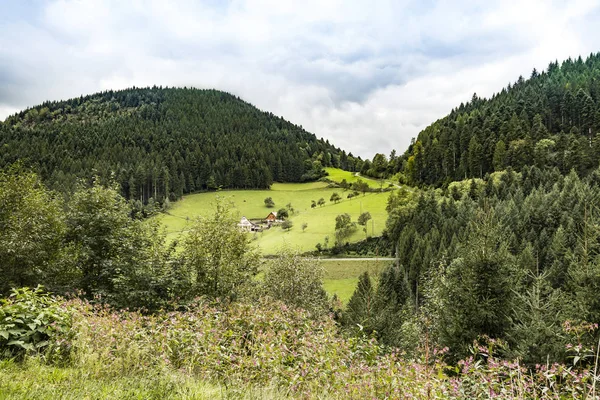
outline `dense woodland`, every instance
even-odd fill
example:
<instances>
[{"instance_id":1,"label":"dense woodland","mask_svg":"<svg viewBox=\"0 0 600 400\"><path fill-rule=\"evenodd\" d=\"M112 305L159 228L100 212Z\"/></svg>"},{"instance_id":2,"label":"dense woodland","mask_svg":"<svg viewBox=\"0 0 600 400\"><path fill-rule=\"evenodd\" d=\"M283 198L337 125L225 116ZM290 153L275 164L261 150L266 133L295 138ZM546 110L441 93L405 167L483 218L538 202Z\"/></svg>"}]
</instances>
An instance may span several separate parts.
<instances>
[{"instance_id":1,"label":"dense woodland","mask_svg":"<svg viewBox=\"0 0 600 400\"><path fill-rule=\"evenodd\" d=\"M398 176L401 182L419 186L447 186L450 182L472 178L484 178L486 174L510 168L519 173L525 166L536 166L541 169L555 167L564 175L573 169L582 177L599 167L600 160L600 53L589 55L585 61L580 57L563 61L550 63L546 71L539 72L534 69L529 79L520 78L489 99L481 98L474 94L471 101L452 110L449 115L435 122L422 131L401 156L394 149L389 156L378 154L371 160L366 160L357 168L362 174L376 178Z\"/></svg>"},{"instance_id":2,"label":"dense woodland","mask_svg":"<svg viewBox=\"0 0 600 400\"><path fill-rule=\"evenodd\" d=\"M417 196L400 192L392 197L389 207L388 233L395 244L398 263L380 274L377 289L361 284L349 305L346 316L349 328L359 324L388 344L412 351L422 344L421 339L427 336L431 342L449 348L453 357L467 357L474 341L485 336L505 343L504 356L518 357L529 364L567 360L566 345L575 341L572 333L564 332L564 324L600 323L600 305L597 294L600 287L600 171L596 171L583 180L573 171L564 177L557 168L543 170L531 165L518 174L510 169L482 180L451 184L449 189L423 192ZM593 345L594 337L586 335L587 345Z\"/></svg>"},{"instance_id":3,"label":"dense woodland","mask_svg":"<svg viewBox=\"0 0 600 400\"><path fill-rule=\"evenodd\" d=\"M474 341L486 337L504 342L503 356L518 357L529 364L566 360L574 355L565 347L576 342L573 326L597 326L600 320L598 296L600 272L600 53L588 58L551 63L545 72L534 71L528 81L522 78L490 99L473 98L424 130L402 157L378 155L363 164L363 173L373 176L396 176L403 182L420 186L423 190L416 196L402 190L390 198L387 232L399 261L378 277L379 284L375 289L364 276L346 313L346 325L351 328L358 323L385 343L409 350L422 346L423 336L443 347L447 346L453 359L467 356ZM593 347L596 336L581 328L588 346Z\"/></svg>"},{"instance_id":4,"label":"dense woodland","mask_svg":"<svg viewBox=\"0 0 600 400\"><path fill-rule=\"evenodd\" d=\"M421 132L402 158L393 168L397 171L403 171L407 181L414 184L438 185L468 178L483 178L485 174L511 167L518 172L526 166L535 165L539 168L556 167L565 175L572 169L585 176L600 165L600 53L589 55L585 61L580 57L563 61L550 63L546 71L533 70L529 79L520 78L489 99L483 99L474 94L471 101L456 108L447 116L437 121Z\"/></svg>"},{"instance_id":5,"label":"dense woodland","mask_svg":"<svg viewBox=\"0 0 600 400\"><path fill-rule=\"evenodd\" d=\"M353 170L359 160L272 113L264 112L228 93L213 90L154 88L109 91L65 101L48 102L10 117L0 124L0 168L18 161L34 169L50 187L65 193L71 193L80 178L90 182L94 176L105 182L116 181L127 199L162 203L165 199L176 200L185 193L222 188L268 188L273 181L298 182L318 179L324 175L322 167L333 166Z\"/></svg>"}]
</instances>

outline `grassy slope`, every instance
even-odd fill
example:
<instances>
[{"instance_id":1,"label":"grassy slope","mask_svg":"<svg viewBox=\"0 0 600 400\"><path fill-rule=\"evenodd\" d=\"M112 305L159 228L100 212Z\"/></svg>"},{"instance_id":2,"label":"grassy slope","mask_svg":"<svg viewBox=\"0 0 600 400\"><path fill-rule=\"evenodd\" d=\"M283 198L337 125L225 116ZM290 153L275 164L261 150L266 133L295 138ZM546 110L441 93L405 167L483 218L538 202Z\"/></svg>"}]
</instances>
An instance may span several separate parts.
<instances>
[{"instance_id":1,"label":"grassy slope","mask_svg":"<svg viewBox=\"0 0 600 400\"><path fill-rule=\"evenodd\" d=\"M328 174L327 178L331 180L337 182L341 182L344 178L350 184L355 182L360 179L368 183L371 188L380 188L380 183L376 180L363 177L359 176L352 172L341 170L341 169L329 167L325 169ZM385 182L383 188L388 187Z\"/></svg>"},{"instance_id":2,"label":"grassy slope","mask_svg":"<svg viewBox=\"0 0 600 400\"><path fill-rule=\"evenodd\" d=\"M387 216L385 209L389 193L368 193L352 199L346 199L348 192L333 188L327 188L325 183L315 182L302 184L273 184L271 190L248 190L224 191L216 193L202 193L186 196L180 201L174 204L168 215L158 216L166 228L170 238L174 238L185 230L190 221L199 216L208 215L214 210L215 196L221 196L232 201L240 217L245 216L249 219L266 217L269 212L283 207L290 202L297 212L290 218L295 226L287 233L276 227L261 233L253 234L256 238L256 243L264 254L274 254L282 245L287 244L305 251L314 250L317 243L324 243L325 236L329 236L330 246L334 243L335 217L343 213L349 213L355 222L361 211L369 211L373 218L369 225L369 235L379 235L384 229ZM316 201L323 197L327 202L325 206L310 209L311 199ZM338 192L344 199L337 204L330 203L329 198L333 192ZM349 241L358 241L366 236L360 226ZM264 206L265 197L272 197L275 203L274 209L269 209ZM309 225L303 233L301 226L305 222Z\"/></svg>"},{"instance_id":3,"label":"grassy slope","mask_svg":"<svg viewBox=\"0 0 600 400\"><path fill-rule=\"evenodd\" d=\"M372 278L376 278L381 270L391 263L388 261L384 261L366 260L362 261L348 260L327 260L322 260L325 272L324 286L329 295L337 294L338 298L345 304L348 302L354 291L358 282L358 276L367 270Z\"/></svg>"}]
</instances>

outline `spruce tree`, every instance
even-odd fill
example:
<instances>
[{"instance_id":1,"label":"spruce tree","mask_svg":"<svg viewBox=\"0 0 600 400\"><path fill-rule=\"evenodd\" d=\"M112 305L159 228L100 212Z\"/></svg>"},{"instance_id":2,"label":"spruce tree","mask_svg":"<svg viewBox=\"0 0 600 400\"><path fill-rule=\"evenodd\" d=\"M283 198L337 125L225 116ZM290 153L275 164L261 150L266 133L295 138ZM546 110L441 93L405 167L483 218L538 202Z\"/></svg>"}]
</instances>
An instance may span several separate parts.
<instances>
[{"instance_id":1,"label":"spruce tree","mask_svg":"<svg viewBox=\"0 0 600 400\"><path fill-rule=\"evenodd\" d=\"M488 207L478 211L469 228L470 232L465 243L458 251L458 258L454 259L448 268L446 280L441 292L443 306L440 315L442 319L440 337L443 344L448 346L459 357L467 354L469 345L480 336L486 335L492 338L503 338L509 325L513 294L512 289L512 280L513 258L507 248L506 239L494 210Z\"/></svg>"},{"instance_id":2,"label":"spruce tree","mask_svg":"<svg viewBox=\"0 0 600 400\"><path fill-rule=\"evenodd\" d=\"M357 329L367 334L371 334L375 329L375 295L371 280L369 273L366 271L359 276L359 280L356 288L346 308L343 318L344 325L353 330Z\"/></svg>"}]
</instances>

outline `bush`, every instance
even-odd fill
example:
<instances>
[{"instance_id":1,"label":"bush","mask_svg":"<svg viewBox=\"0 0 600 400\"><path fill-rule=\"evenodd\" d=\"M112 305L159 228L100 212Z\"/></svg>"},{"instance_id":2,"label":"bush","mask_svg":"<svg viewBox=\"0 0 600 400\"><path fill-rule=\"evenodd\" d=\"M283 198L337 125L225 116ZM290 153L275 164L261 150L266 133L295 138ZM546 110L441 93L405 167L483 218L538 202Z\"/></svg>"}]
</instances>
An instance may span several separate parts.
<instances>
[{"instance_id":1,"label":"bush","mask_svg":"<svg viewBox=\"0 0 600 400\"><path fill-rule=\"evenodd\" d=\"M237 220L233 215L228 205L218 199L214 213L209 217L199 218L190 228L183 239L182 253L180 261L182 268L182 280L185 276L190 282L183 281L184 285L190 284L187 295L234 299L252 283L252 279L258 272L259 259L257 250L251 248L250 238L236 226Z\"/></svg>"},{"instance_id":2,"label":"bush","mask_svg":"<svg viewBox=\"0 0 600 400\"><path fill-rule=\"evenodd\" d=\"M12 287L34 286L42 282L54 288L72 282L71 269L66 267L72 263L63 262L67 253L64 242L66 229L62 202L58 197L43 186L39 177L16 166L0 172L0 295L8 295Z\"/></svg>"},{"instance_id":3,"label":"bush","mask_svg":"<svg viewBox=\"0 0 600 400\"><path fill-rule=\"evenodd\" d=\"M12 293L8 298L0 300L0 357L8 358L22 355L26 352L40 352L57 344L56 339L69 330L71 323L71 316L67 309L63 308L58 299L50 296L43 291L39 285L36 289L25 288L19 289L13 289Z\"/></svg>"},{"instance_id":4,"label":"bush","mask_svg":"<svg viewBox=\"0 0 600 400\"><path fill-rule=\"evenodd\" d=\"M290 306L297 307L310 311L314 314L320 314L326 309L327 301L327 297L323 285L324 269L318 260L301 256L299 252L293 252L285 248L277 258L270 260L268 267L265 274L263 286L265 294Z\"/></svg>"},{"instance_id":5,"label":"bush","mask_svg":"<svg viewBox=\"0 0 600 400\"><path fill-rule=\"evenodd\" d=\"M363 337L345 338L339 335L339 328L330 317L316 318L305 311L262 298L250 303L226 303L199 301L186 307L185 311L169 312L145 316L137 312L114 311L104 306L94 306L76 299L68 304L72 314L73 348L68 369L45 369L52 374L44 380L35 362L25 362L17 368L11 368L12 362L0 362L0 392L10 398L33 398L78 397L71 392L65 396L57 396L55 390L72 389L72 373L80 375L79 390L96 394L99 389L106 390L96 398L114 397L114 387L97 386L105 382L132 382L132 390L120 397L148 398L195 397L185 382L209 382L238 392L231 393L233 398L256 398L243 392L249 388L274 388L278 393L267 398L446 398L451 399L490 398L546 399L593 398L597 379L593 369L561 364L542 364L528 370L518 361L497 359L494 340L472 345L471 356L451 366L441 361L448 349L429 348L429 353L415 359L407 359L396 349L383 349L376 340ZM176 377L165 392L152 397L140 391L139 382L159 382L166 377ZM52 388L52 395L31 395L33 391L45 387Z\"/></svg>"},{"instance_id":6,"label":"bush","mask_svg":"<svg viewBox=\"0 0 600 400\"><path fill-rule=\"evenodd\" d=\"M276 205L275 204L273 200L272 197L267 197L266 199L265 197L264 203L267 208L272 208Z\"/></svg>"},{"instance_id":7,"label":"bush","mask_svg":"<svg viewBox=\"0 0 600 400\"><path fill-rule=\"evenodd\" d=\"M282 229L285 230L289 231L293 226L293 222L290 220L285 220L281 225Z\"/></svg>"},{"instance_id":8,"label":"bush","mask_svg":"<svg viewBox=\"0 0 600 400\"><path fill-rule=\"evenodd\" d=\"M282 208L277 211L277 218L283 220L287 219L289 216L289 212L287 208Z\"/></svg>"}]
</instances>

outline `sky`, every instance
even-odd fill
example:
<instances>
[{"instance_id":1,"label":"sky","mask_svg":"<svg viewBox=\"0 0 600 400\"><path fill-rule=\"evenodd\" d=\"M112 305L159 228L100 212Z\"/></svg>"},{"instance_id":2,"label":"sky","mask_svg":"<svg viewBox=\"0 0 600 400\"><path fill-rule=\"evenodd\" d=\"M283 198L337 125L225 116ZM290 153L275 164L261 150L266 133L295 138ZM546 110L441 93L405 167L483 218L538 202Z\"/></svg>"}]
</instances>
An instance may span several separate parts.
<instances>
[{"instance_id":1,"label":"sky","mask_svg":"<svg viewBox=\"0 0 600 400\"><path fill-rule=\"evenodd\" d=\"M61 100L105 90L157 85L211 88L228 91L264 110L275 113L355 155L370 159L376 152L388 155L393 148L402 154L418 132L476 94L487 98L521 76L528 77L533 69L545 70L549 62L600 51L600 0L439 1L265 0L146 0L3 0L0 7L0 121L20 110L47 100Z\"/></svg>"}]
</instances>

